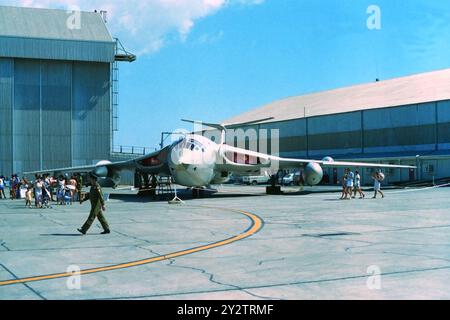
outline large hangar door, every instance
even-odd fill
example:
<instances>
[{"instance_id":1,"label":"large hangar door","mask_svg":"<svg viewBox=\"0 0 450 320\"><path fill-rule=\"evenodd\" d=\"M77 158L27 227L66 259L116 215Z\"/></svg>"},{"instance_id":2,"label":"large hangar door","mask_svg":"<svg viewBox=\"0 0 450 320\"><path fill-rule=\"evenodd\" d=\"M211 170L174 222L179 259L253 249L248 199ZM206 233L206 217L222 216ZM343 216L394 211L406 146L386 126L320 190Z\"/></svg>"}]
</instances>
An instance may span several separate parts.
<instances>
[{"instance_id":1,"label":"large hangar door","mask_svg":"<svg viewBox=\"0 0 450 320\"><path fill-rule=\"evenodd\" d=\"M13 171L12 164L12 125L11 121L12 117L12 100L13 87L12 89L13 81L13 60L0 58L0 135L0 175L9 175Z\"/></svg>"},{"instance_id":2,"label":"large hangar door","mask_svg":"<svg viewBox=\"0 0 450 320\"><path fill-rule=\"evenodd\" d=\"M14 143L13 148L14 170L17 172L31 171L41 169L41 112L40 89L40 61L16 59L14 63L14 96L13 127Z\"/></svg>"},{"instance_id":3,"label":"large hangar door","mask_svg":"<svg viewBox=\"0 0 450 320\"><path fill-rule=\"evenodd\" d=\"M72 71L71 64L67 62L43 61L42 64L42 125L43 169L66 167L72 166L71 128L72 130L71 119L71 85Z\"/></svg>"},{"instance_id":4,"label":"large hangar door","mask_svg":"<svg viewBox=\"0 0 450 320\"><path fill-rule=\"evenodd\" d=\"M73 165L88 165L110 158L111 150L111 115L110 92L110 69L109 64L103 63L91 63L75 62L73 65L73 86L72 97L73 101L72 118L72 139Z\"/></svg>"}]
</instances>

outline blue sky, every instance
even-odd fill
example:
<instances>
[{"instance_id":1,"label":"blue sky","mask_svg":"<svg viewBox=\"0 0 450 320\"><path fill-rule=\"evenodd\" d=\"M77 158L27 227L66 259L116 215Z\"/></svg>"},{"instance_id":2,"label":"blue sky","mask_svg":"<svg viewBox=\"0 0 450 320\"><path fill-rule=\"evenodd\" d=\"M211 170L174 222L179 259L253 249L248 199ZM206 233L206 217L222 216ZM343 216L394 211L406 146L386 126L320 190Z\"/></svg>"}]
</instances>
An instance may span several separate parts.
<instances>
[{"instance_id":1,"label":"blue sky","mask_svg":"<svg viewBox=\"0 0 450 320\"><path fill-rule=\"evenodd\" d=\"M106 8L110 14L109 28L129 50L138 53L138 60L132 64L120 63L120 109L119 130L115 138L115 144L157 147L162 132L190 126L180 122L181 117L212 122L220 122L238 114L282 98L373 81L377 78L386 79L450 67L450 1L408 0L212 0L150 0L146 1L66 0L59 1L37 0L10 1L0 0L0 3L52 7L74 4L85 10ZM370 4L381 8L381 30L368 30L366 22L369 16L366 11ZM133 11L134 5L140 7Z\"/></svg>"},{"instance_id":2,"label":"blue sky","mask_svg":"<svg viewBox=\"0 0 450 320\"><path fill-rule=\"evenodd\" d=\"M175 41L153 54L141 57L134 63L121 65L121 82L120 131L116 137L116 143L155 146L159 141L160 132L186 127L178 119L183 118L219 122L245 111L285 97L373 81L377 78L385 79L450 67L449 21L450 3L444 5L439 1L403 1L376 1L382 12L382 30L369 30L366 25L368 7L374 1L333 1L268 0L257 6L233 7L220 11L197 22L185 41Z\"/></svg>"}]
</instances>

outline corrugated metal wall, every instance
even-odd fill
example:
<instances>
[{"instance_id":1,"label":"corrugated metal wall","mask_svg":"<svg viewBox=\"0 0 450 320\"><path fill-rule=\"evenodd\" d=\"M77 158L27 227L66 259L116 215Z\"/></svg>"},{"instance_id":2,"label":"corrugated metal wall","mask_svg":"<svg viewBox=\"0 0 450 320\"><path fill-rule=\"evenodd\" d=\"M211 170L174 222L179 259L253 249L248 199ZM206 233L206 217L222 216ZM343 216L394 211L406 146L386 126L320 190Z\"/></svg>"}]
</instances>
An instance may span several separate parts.
<instances>
[{"instance_id":1,"label":"corrugated metal wall","mask_svg":"<svg viewBox=\"0 0 450 320\"><path fill-rule=\"evenodd\" d=\"M307 155L307 143L306 134L307 132L306 119L297 119L295 120L289 121L281 123L281 125L278 123L270 123L261 125L258 127L262 130L267 130L266 138L269 140L266 143L268 147L268 151L272 152L271 134L272 130L279 130L279 145L276 149L280 151L280 156L287 157L292 157L305 158Z\"/></svg>"},{"instance_id":2,"label":"corrugated metal wall","mask_svg":"<svg viewBox=\"0 0 450 320\"><path fill-rule=\"evenodd\" d=\"M109 159L111 151L111 124L110 91L110 68L109 64L77 62L73 64L73 122L72 133L73 141L72 146L74 166L92 164L92 159L98 161Z\"/></svg>"},{"instance_id":3,"label":"corrugated metal wall","mask_svg":"<svg viewBox=\"0 0 450 320\"><path fill-rule=\"evenodd\" d=\"M42 147L43 151L42 158L42 164L44 169L71 166L72 162L71 122L72 94L71 90L72 82L72 63L67 62L47 61L42 61L41 65L42 79Z\"/></svg>"},{"instance_id":4,"label":"corrugated metal wall","mask_svg":"<svg viewBox=\"0 0 450 320\"><path fill-rule=\"evenodd\" d=\"M41 150L40 139L40 128L41 124L40 117L41 102L40 95L40 65L39 61L25 60L15 60L14 67L14 89L13 124L14 144L13 149L14 169L18 172L22 172L31 168L41 169L40 162L40 154Z\"/></svg>"},{"instance_id":5,"label":"corrugated metal wall","mask_svg":"<svg viewBox=\"0 0 450 320\"><path fill-rule=\"evenodd\" d=\"M435 151L437 139L436 134L436 103L427 103L415 105L384 109L370 110L363 112L364 120L364 144L366 153L387 152L428 151L428 150Z\"/></svg>"},{"instance_id":6,"label":"corrugated metal wall","mask_svg":"<svg viewBox=\"0 0 450 320\"><path fill-rule=\"evenodd\" d=\"M450 150L450 101L441 101L443 102L438 102L437 107L438 133L438 144L439 150Z\"/></svg>"},{"instance_id":7,"label":"corrugated metal wall","mask_svg":"<svg viewBox=\"0 0 450 320\"><path fill-rule=\"evenodd\" d=\"M13 71L13 60L0 58L0 175L9 175L12 171L12 126L11 119L12 121L13 85L12 79Z\"/></svg>"},{"instance_id":8,"label":"corrugated metal wall","mask_svg":"<svg viewBox=\"0 0 450 320\"><path fill-rule=\"evenodd\" d=\"M450 101L435 102L352 112L270 123L255 126L259 129L278 129L280 133L280 156L289 157L321 159L325 156L357 160L363 160L369 158L373 161L389 159L394 164L416 165L415 154L425 156L420 165L421 177L425 179L448 177L450 176L448 161L440 158L433 159L432 153L450 150ZM410 172L403 170L390 170L387 181L410 180ZM362 170L362 174L366 182L373 183L370 177L372 170ZM409 160L395 160L400 155L409 156ZM332 168L326 170L331 177L334 173ZM343 169L338 169L338 176L342 177ZM434 167L434 172L427 171L430 165ZM268 151L272 153L270 140ZM244 125L243 130L252 128ZM259 135L258 140L265 139Z\"/></svg>"},{"instance_id":9,"label":"corrugated metal wall","mask_svg":"<svg viewBox=\"0 0 450 320\"><path fill-rule=\"evenodd\" d=\"M73 12L69 10L58 10L4 6L0 6L0 57L73 61L91 61L109 63L114 62L115 50L115 42L112 38L101 15L94 12Z\"/></svg>"},{"instance_id":10,"label":"corrugated metal wall","mask_svg":"<svg viewBox=\"0 0 450 320\"><path fill-rule=\"evenodd\" d=\"M92 164L110 157L111 143L110 64L97 63L39 60L13 59L0 59L0 174L9 175L14 172L34 171L76 165Z\"/></svg>"},{"instance_id":11,"label":"corrugated metal wall","mask_svg":"<svg viewBox=\"0 0 450 320\"><path fill-rule=\"evenodd\" d=\"M314 157L326 154L336 154L336 149L345 149L347 153L360 153L362 149L361 134L361 130L362 126L361 121L361 112L351 112L342 114L322 116L315 117L308 119L308 137L309 155Z\"/></svg>"},{"instance_id":12,"label":"corrugated metal wall","mask_svg":"<svg viewBox=\"0 0 450 320\"><path fill-rule=\"evenodd\" d=\"M69 41L64 40L44 39L33 39L9 37L0 37L0 57L9 57L33 59L67 60L88 61L95 61L109 63L114 62L115 42L100 42L78 41L73 40Z\"/></svg>"},{"instance_id":13,"label":"corrugated metal wall","mask_svg":"<svg viewBox=\"0 0 450 320\"><path fill-rule=\"evenodd\" d=\"M428 151L445 150L450 147L450 101L438 102L388 108L384 108L347 113L313 117L307 119L307 125L304 119L274 123L269 126L265 124L259 127L264 128L280 128L280 153L285 156L296 156L307 149L308 156L317 158L328 155L343 156L347 155L395 152L421 152Z\"/></svg>"}]
</instances>

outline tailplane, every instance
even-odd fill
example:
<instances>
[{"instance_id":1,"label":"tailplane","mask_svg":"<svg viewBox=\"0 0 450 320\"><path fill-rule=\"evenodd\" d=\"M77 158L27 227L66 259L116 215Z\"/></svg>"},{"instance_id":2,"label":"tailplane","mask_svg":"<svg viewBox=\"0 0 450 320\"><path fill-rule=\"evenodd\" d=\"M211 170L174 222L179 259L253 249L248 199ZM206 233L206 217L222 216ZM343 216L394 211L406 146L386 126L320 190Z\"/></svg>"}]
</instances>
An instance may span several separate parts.
<instances>
[{"instance_id":1,"label":"tailplane","mask_svg":"<svg viewBox=\"0 0 450 320\"><path fill-rule=\"evenodd\" d=\"M197 125L204 126L216 129L220 131L221 131L221 139L220 143L221 145L225 143L226 132L228 128L229 129L243 126L248 125L258 124L264 121L272 120L274 119L272 116L271 118L267 118L246 122L242 123L226 124L228 125L223 124L207 123L206 122L190 120L182 119L183 122L185 122Z\"/></svg>"}]
</instances>

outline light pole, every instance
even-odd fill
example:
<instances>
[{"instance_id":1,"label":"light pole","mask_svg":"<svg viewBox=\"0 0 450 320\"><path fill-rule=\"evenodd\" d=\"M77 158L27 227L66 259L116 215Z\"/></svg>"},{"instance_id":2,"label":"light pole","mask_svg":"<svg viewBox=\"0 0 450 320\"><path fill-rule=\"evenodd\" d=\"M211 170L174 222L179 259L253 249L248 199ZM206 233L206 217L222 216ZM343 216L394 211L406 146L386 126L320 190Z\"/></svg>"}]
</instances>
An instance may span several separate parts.
<instances>
[{"instance_id":1,"label":"light pole","mask_svg":"<svg viewBox=\"0 0 450 320\"><path fill-rule=\"evenodd\" d=\"M189 132L185 131L187 132L180 131L176 131L174 132L162 132L161 135L161 139L160 148L163 149L164 147L164 143L166 139L170 136L176 134L185 136L184 135L189 134Z\"/></svg>"},{"instance_id":2,"label":"light pole","mask_svg":"<svg viewBox=\"0 0 450 320\"><path fill-rule=\"evenodd\" d=\"M420 161L420 155L416 155L416 174L417 180L421 180L421 176Z\"/></svg>"}]
</instances>

